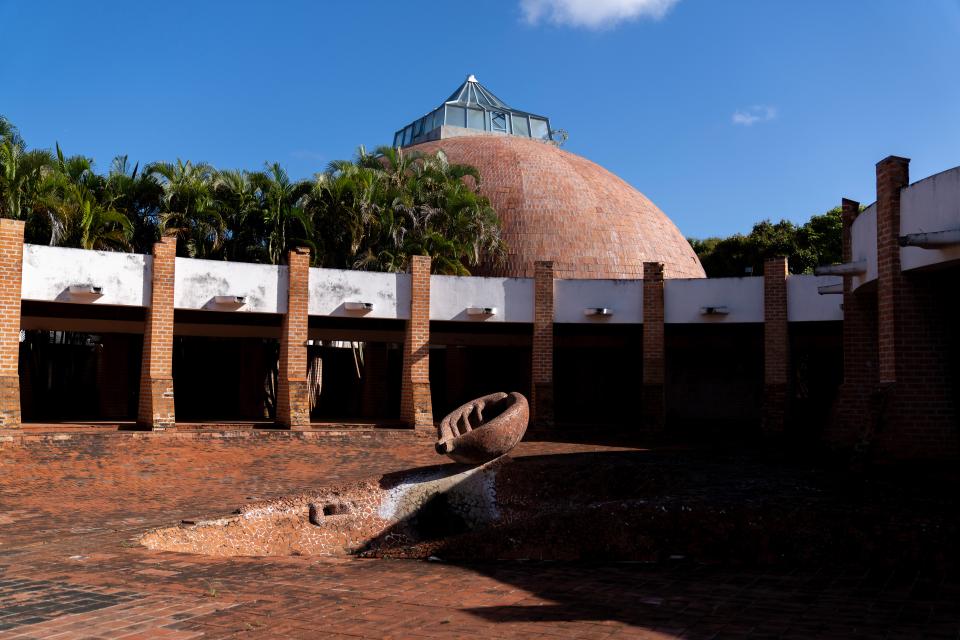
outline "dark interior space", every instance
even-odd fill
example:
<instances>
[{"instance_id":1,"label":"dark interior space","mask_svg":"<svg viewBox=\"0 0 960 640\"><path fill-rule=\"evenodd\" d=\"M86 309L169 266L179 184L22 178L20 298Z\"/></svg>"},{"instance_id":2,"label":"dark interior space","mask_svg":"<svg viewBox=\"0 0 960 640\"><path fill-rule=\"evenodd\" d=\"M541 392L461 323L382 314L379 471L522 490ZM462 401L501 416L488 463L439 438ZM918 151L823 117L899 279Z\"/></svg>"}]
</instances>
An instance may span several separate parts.
<instances>
[{"instance_id":1,"label":"dark interior space","mask_svg":"<svg viewBox=\"0 0 960 640\"><path fill-rule=\"evenodd\" d=\"M26 422L98 421L128 421L136 418L142 344L142 336L137 334L109 333L98 334L70 331L25 330L20 347L20 382L22 419Z\"/></svg>"},{"instance_id":2,"label":"dark interior space","mask_svg":"<svg viewBox=\"0 0 960 640\"><path fill-rule=\"evenodd\" d=\"M399 419L402 364L402 343L331 341L315 341L308 349L308 380L315 392L311 415L312 420L323 422L348 420L378 421Z\"/></svg>"},{"instance_id":3,"label":"dark interior space","mask_svg":"<svg viewBox=\"0 0 960 640\"><path fill-rule=\"evenodd\" d=\"M559 324L554 327L555 340L554 355L554 404L555 418L558 428L572 428L602 426L629 429L639 423L639 396L642 384L642 329L641 325L607 324L600 326L589 325Z\"/></svg>"},{"instance_id":4,"label":"dark interior space","mask_svg":"<svg viewBox=\"0 0 960 640\"><path fill-rule=\"evenodd\" d=\"M669 432L690 437L745 437L756 434L760 426L763 391L763 324L676 324L665 326L666 392L666 423Z\"/></svg>"},{"instance_id":5,"label":"dark interior space","mask_svg":"<svg viewBox=\"0 0 960 640\"><path fill-rule=\"evenodd\" d=\"M529 347L515 346L476 346L447 345L430 348L430 374L434 419L438 421L458 407L473 399L496 392L519 392L529 399L531 380L530 370L531 352Z\"/></svg>"},{"instance_id":6,"label":"dark interior space","mask_svg":"<svg viewBox=\"0 0 960 640\"><path fill-rule=\"evenodd\" d=\"M843 377L842 322L796 322L789 325L791 385L786 426L788 434L804 442L813 443L819 439L830 419L832 408Z\"/></svg>"},{"instance_id":7,"label":"dark interior space","mask_svg":"<svg viewBox=\"0 0 960 640\"><path fill-rule=\"evenodd\" d=\"M278 342L272 339L258 338L225 338L201 336L175 336L173 344L173 365L177 418L179 422L217 421L238 420L242 421L269 420L274 414L276 364L279 352Z\"/></svg>"}]
</instances>

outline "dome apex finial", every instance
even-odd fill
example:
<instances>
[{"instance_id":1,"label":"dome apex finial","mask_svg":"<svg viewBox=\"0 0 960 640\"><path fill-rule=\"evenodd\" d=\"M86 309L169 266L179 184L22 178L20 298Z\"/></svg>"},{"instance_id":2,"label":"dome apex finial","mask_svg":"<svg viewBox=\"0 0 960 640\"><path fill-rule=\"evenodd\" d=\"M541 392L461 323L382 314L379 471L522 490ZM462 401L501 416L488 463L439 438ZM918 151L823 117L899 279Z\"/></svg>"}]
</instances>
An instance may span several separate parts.
<instances>
[{"instance_id":1,"label":"dome apex finial","mask_svg":"<svg viewBox=\"0 0 960 640\"><path fill-rule=\"evenodd\" d=\"M469 74L466 81L475 83L478 82L478 81L474 74Z\"/></svg>"}]
</instances>

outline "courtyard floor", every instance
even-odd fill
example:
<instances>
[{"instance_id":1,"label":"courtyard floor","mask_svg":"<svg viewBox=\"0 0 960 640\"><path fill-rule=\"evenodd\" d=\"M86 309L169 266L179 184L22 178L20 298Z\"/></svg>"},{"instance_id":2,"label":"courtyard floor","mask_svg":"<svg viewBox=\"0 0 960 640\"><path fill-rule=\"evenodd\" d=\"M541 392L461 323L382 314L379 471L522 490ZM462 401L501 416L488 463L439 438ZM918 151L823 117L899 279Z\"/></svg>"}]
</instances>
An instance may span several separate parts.
<instances>
[{"instance_id":1,"label":"courtyard floor","mask_svg":"<svg viewBox=\"0 0 960 640\"><path fill-rule=\"evenodd\" d=\"M216 558L150 551L135 543L142 531L184 520L228 513L245 502L291 494L438 461L431 442L396 431L319 432L303 435L241 431L140 434L95 429L33 434L0 445L0 638L157 638L585 638L960 638L960 576L913 567L875 568L838 563L750 568L699 565L679 560L664 563L515 561L467 563L308 557L260 558ZM631 451L629 447L537 442L520 444L516 457ZM680 468L698 461L683 449L674 451Z\"/></svg>"}]
</instances>

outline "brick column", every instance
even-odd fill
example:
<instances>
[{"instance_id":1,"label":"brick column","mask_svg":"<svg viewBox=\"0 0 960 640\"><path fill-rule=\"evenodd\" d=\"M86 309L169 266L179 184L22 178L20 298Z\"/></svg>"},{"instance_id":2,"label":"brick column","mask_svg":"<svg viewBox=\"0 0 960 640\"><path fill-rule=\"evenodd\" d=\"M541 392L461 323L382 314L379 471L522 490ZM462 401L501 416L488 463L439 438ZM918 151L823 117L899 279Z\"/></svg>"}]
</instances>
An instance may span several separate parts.
<instances>
[{"instance_id":1,"label":"brick column","mask_svg":"<svg viewBox=\"0 0 960 640\"><path fill-rule=\"evenodd\" d=\"M276 420L278 424L291 429L304 429L310 426L310 409L307 379L307 354L310 252L307 248L299 247L288 252L288 307L283 319L280 346Z\"/></svg>"},{"instance_id":2,"label":"brick column","mask_svg":"<svg viewBox=\"0 0 960 640\"><path fill-rule=\"evenodd\" d=\"M787 411L789 370L789 339L787 313L787 298L786 283L788 272L787 257L775 257L765 260L764 267L764 388L762 419L762 428L769 433L779 433L783 431Z\"/></svg>"},{"instance_id":3,"label":"brick column","mask_svg":"<svg viewBox=\"0 0 960 640\"><path fill-rule=\"evenodd\" d=\"M878 305L879 381L881 385L889 385L897 381L896 317L902 292L902 276L898 238L900 234L900 190L909 184L909 159L893 156L889 156L876 165L877 202L876 207L877 235L877 262L878 278L877 283Z\"/></svg>"},{"instance_id":4,"label":"brick column","mask_svg":"<svg viewBox=\"0 0 960 640\"><path fill-rule=\"evenodd\" d=\"M554 263L549 261L536 261L535 265L534 286L534 322L532 348L531 427L546 428L554 426L553 356L554 339L553 335L554 313Z\"/></svg>"},{"instance_id":5,"label":"brick column","mask_svg":"<svg viewBox=\"0 0 960 640\"><path fill-rule=\"evenodd\" d=\"M876 387L876 351L877 347L876 328L876 296L870 292L853 292L853 275L844 276L842 347L843 351L843 381L839 389L833 415L825 436L830 444L848 447L854 445L871 419L870 397ZM848 263L854 260L852 244L852 226L859 213L859 202L843 198L841 205L843 254L842 261Z\"/></svg>"},{"instance_id":6,"label":"brick column","mask_svg":"<svg viewBox=\"0 0 960 640\"><path fill-rule=\"evenodd\" d=\"M176 236L166 236L153 246L151 306L146 310L142 363L137 421L138 426L153 430L161 430L175 426L174 384L172 374L172 351L174 315L174 293L176 242Z\"/></svg>"},{"instance_id":7,"label":"brick column","mask_svg":"<svg viewBox=\"0 0 960 640\"><path fill-rule=\"evenodd\" d=\"M0 288L0 428L19 428L21 423L19 369L19 340L21 317L21 291L24 221L0 218L0 277L4 285Z\"/></svg>"},{"instance_id":8,"label":"brick column","mask_svg":"<svg viewBox=\"0 0 960 640\"><path fill-rule=\"evenodd\" d=\"M430 328L429 324L430 302L430 279L431 259L427 256L412 256L410 265L411 281L411 307L404 340L401 397L401 419L416 430L432 436L435 428L433 418L431 392L429 376L429 350Z\"/></svg>"},{"instance_id":9,"label":"brick column","mask_svg":"<svg viewBox=\"0 0 960 640\"><path fill-rule=\"evenodd\" d=\"M664 264L659 262L644 262L643 300L642 312L643 316L642 394L641 401L642 427L644 431L656 433L662 431L665 425L665 346L664 315Z\"/></svg>"}]
</instances>

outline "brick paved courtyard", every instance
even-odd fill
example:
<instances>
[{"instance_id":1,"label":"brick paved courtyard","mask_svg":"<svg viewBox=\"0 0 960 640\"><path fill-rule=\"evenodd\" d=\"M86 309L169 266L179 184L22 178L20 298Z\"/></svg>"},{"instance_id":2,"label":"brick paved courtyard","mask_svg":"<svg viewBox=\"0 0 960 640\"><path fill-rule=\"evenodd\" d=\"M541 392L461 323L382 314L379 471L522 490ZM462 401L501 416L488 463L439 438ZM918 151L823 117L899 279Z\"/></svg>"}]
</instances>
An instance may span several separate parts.
<instances>
[{"instance_id":1,"label":"brick paved courtyard","mask_svg":"<svg viewBox=\"0 0 960 640\"><path fill-rule=\"evenodd\" d=\"M664 563L535 562L458 563L311 557L259 558L215 558L149 551L134 542L144 530L188 519L228 513L241 504L438 461L429 442L398 432L359 431L346 436L240 432L140 434L78 430L67 435L38 435L0 446L0 638L438 638L442 637L605 638L826 638L960 638L960 580L952 573L919 567L879 568L838 564L745 568L699 565L680 559ZM631 451L627 448L554 443L522 443L517 456ZM676 451L678 470L697 463L686 451ZM723 474L722 466L712 466L710 474Z\"/></svg>"}]
</instances>

